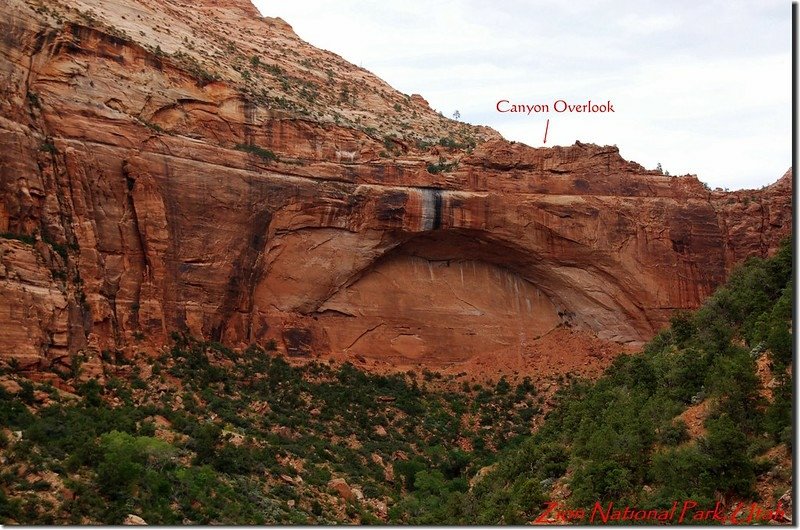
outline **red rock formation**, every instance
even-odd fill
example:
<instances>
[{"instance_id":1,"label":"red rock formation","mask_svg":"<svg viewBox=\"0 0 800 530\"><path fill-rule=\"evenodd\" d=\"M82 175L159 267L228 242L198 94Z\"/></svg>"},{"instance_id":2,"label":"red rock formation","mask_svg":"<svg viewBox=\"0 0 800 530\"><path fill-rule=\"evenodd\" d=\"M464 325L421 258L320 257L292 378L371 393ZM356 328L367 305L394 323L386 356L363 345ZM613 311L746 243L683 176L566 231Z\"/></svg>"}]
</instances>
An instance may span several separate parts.
<instances>
[{"instance_id":1,"label":"red rock formation","mask_svg":"<svg viewBox=\"0 0 800 530\"><path fill-rule=\"evenodd\" d=\"M104 349L159 347L175 329L237 346L274 340L291 355L333 352L393 360L437 363L532 351L532 343L559 325L569 325L618 342L641 341L652 335L676 309L696 307L744 256L769 254L791 229L791 175L759 192L711 193L694 177L667 177L622 159L616 148L590 145L536 149L502 140L494 131L445 120L415 98L401 95L367 72L302 42L283 21L263 18L245 1L204 0L196 11L171 0L65 3L9 0L0 21L0 232L9 234L0 243L0 357L43 368L79 351L92 360Z\"/></svg>"},{"instance_id":2,"label":"red rock formation","mask_svg":"<svg viewBox=\"0 0 800 530\"><path fill-rule=\"evenodd\" d=\"M792 173L790 169L778 181L760 190L743 190L731 192L714 192L711 199L715 209L718 213L725 241L725 261L727 270L750 256L770 255L776 251L782 239L791 233L792 217Z\"/></svg>"}]
</instances>

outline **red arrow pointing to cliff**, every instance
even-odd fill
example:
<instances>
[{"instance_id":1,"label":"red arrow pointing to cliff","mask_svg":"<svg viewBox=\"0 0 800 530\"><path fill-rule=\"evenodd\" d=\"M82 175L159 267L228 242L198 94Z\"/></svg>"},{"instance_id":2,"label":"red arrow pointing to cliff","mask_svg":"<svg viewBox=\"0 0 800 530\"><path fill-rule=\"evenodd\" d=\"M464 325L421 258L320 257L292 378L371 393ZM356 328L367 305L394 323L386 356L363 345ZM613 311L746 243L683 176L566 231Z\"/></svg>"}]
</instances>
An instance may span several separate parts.
<instances>
[{"instance_id":1,"label":"red arrow pointing to cliff","mask_svg":"<svg viewBox=\"0 0 800 530\"><path fill-rule=\"evenodd\" d=\"M546 127L544 137L543 143L545 143L546 145L548 131L549 127L549 118L548 118L546 123Z\"/></svg>"}]
</instances>

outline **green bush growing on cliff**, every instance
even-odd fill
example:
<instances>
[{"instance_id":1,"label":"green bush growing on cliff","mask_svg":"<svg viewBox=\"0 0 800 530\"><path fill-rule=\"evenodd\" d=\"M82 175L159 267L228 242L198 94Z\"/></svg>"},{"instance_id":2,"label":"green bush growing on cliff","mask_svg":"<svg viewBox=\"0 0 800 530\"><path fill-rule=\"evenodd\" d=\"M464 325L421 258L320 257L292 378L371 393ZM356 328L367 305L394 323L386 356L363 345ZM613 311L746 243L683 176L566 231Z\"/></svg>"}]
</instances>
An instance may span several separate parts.
<instances>
[{"instance_id":1,"label":"green bush growing on cliff","mask_svg":"<svg viewBox=\"0 0 800 530\"><path fill-rule=\"evenodd\" d=\"M256 155L263 159L268 161L272 161L277 160L277 156L271 151L263 148L256 145L248 144L237 144L235 149L245 152Z\"/></svg>"},{"instance_id":2,"label":"green bush growing on cliff","mask_svg":"<svg viewBox=\"0 0 800 530\"><path fill-rule=\"evenodd\" d=\"M435 164L430 162L427 167L427 171L432 174L437 174L450 171L458 165L458 161L450 162L441 161Z\"/></svg>"},{"instance_id":3,"label":"green bush growing on cliff","mask_svg":"<svg viewBox=\"0 0 800 530\"><path fill-rule=\"evenodd\" d=\"M8 232L0 233L0 238L5 239L11 239L20 241L29 245L35 244L36 240L34 236L30 235L10 233Z\"/></svg>"}]
</instances>

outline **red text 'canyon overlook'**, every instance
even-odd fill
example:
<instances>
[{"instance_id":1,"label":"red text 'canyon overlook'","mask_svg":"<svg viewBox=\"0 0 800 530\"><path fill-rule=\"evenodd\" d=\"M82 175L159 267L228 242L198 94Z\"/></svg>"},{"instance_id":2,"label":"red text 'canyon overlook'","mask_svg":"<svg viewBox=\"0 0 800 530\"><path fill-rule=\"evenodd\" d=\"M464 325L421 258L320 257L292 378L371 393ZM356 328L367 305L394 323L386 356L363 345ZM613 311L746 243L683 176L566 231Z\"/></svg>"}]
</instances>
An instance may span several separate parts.
<instances>
[{"instance_id":1,"label":"red text 'canyon overlook'","mask_svg":"<svg viewBox=\"0 0 800 530\"><path fill-rule=\"evenodd\" d=\"M553 112L560 113L611 113L615 112L613 103L609 100L600 104L594 103L590 100L585 103L574 104L561 99L555 100L552 105L548 104L511 103L509 100L503 99L496 102L496 110L501 113L523 113L527 115Z\"/></svg>"}]
</instances>

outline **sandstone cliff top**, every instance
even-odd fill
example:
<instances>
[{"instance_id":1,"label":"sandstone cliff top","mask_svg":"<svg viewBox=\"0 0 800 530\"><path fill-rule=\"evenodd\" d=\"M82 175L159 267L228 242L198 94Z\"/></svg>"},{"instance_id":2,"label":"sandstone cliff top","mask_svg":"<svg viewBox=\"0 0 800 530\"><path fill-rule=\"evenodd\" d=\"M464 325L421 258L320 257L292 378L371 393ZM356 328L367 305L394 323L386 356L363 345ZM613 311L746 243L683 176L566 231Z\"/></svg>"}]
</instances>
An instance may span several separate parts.
<instances>
[{"instance_id":1,"label":"sandstone cliff top","mask_svg":"<svg viewBox=\"0 0 800 530\"><path fill-rule=\"evenodd\" d=\"M489 170L506 171L538 169L557 173L582 167L602 172L596 161L603 157L605 169L646 177L650 181L696 193L704 193L703 186L693 175L670 180L660 173L623 159L615 147L579 143L566 147L536 148L503 140L500 134L489 127L472 125L449 119L432 110L423 96L402 94L370 72L348 62L337 54L316 48L301 39L287 22L279 18L263 17L249 0L73 0L10 0L7 11L13 17L34 19L43 26L42 33L72 25L90 27L137 45L167 64L172 64L193 75L199 84L208 85L218 82L232 88L259 108L267 110L272 117L297 118L359 130L378 142L387 145L388 156L395 156L395 148L406 154L434 149L430 154L447 163L462 161L462 156L451 151L466 151L487 142L464 160L465 166L479 166ZM790 178L784 177L780 190L791 186Z\"/></svg>"},{"instance_id":2,"label":"sandstone cliff top","mask_svg":"<svg viewBox=\"0 0 800 530\"><path fill-rule=\"evenodd\" d=\"M249 0L202 0L198 2L175 0L69 0L12 0L11 10L35 16L51 27L75 24L92 27L140 45L165 59L179 63L205 83L220 80L233 85L257 105L320 122L334 123L362 130L377 138L395 138L409 143L438 141L442 138L451 138L459 143L473 145L489 138L500 137L497 132L487 127L472 126L449 119L433 111L422 98L400 93L370 72L346 61L335 53L315 48L298 37L287 23L279 18L262 17Z\"/></svg>"}]
</instances>

